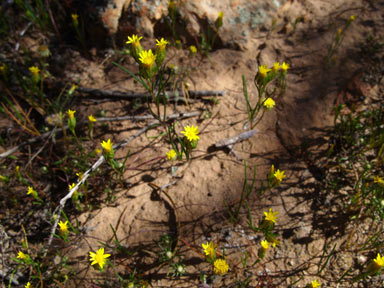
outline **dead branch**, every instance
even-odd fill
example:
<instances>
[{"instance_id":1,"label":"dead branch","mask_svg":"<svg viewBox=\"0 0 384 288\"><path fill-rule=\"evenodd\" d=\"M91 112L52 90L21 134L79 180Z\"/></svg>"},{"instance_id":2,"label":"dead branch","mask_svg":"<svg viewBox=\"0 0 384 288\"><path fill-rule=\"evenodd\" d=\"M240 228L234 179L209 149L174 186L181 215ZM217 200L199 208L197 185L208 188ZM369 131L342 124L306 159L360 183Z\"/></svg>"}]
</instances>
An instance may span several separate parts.
<instances>
[{"instance_id":1,"label":"dead branch","mask_svg":"<svg viewBox=\"0 0 384 288\"><path fill-rule=\"evenodd\" d=\"M17 151L25 145L32 144L45 138L51 136L51 130L39 136L29 139L10 149L0 154L0 159L7 157ZM133 116L111 117L104 117L96 118L96 121L99 122L116 121L133 120L139 121L146 120L155 118L151 115L145 115L143 116ZM196 111L194 112L172 114L166 118L169 120L181 118L187 118L196 116L200 115L200 112ZM79 121L76 125L83 125L89 123L86 121ZM57 130L54 132L62 132L62 128L55 128L53 128ZM66 124L63 128L68 129Z\"/></svg>"},{"instance_id":2,"label":"dead branch","mask_svg":"<svg viewBox=\"0 0 384 288\"><path fill-rule=\"evenodd\" d=\"M238 142L251 138L254 135L260 131L258 129L254 129L240 134L233 137L221 140L215 144L215 146L216 148L229 147L237 143Z\"/></svg>"},{"instance_id":3,"label":"dead branch","mask_svg":"<svg viewBox=\"0 0 384 288\"><path fill-rule=\"evenodd\" d=\"M77 91L82 93L86 93L98 98L109 98L119 100L129 100L141 98L151 100L152 96L148 93L126 92L106 90L88 88L84 87L78 87ZM207 96L225 96L225 91L198 90L189 90L188 93L190 97L196 97L201 98ZM180 97L184 93L181 91L165 91L165 93L170 99L174 99Z\"/></svg>"}]
</instances>

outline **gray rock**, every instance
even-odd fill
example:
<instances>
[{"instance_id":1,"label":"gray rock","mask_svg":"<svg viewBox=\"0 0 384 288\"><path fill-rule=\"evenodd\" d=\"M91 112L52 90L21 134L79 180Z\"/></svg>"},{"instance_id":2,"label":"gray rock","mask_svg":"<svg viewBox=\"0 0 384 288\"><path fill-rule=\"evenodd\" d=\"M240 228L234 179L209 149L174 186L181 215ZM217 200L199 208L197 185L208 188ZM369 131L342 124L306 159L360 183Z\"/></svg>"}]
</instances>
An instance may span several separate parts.
<instances>
[{"instance_id":1,"label":"gray rock","mask_svg":"<svg viewBox=\"0 0 384 288\"><path fill-rule=\"evenodd\" d=\"M257 29L263 25L265 21L272 18L276 11L286 0L275 0L271 1L259 0L250 1L246 0L239 0L235 1L229 0L218 1L208 0L189 0L187 1L175 1L177 9L182 18L186 19L186 29L192 38L200 37L203 32L206 28L202 23L209 23L213 25L220 11L224 12L223 26L220 30L218 37L224 45L232 45L247 42L247 40L257 33ZM97 9L101 22L111 36L119 31L124 33L132 33L132 31L126 32L121 27L127 26L126 20L135 26L136 32L141 35L153 36L155 25L164 17L168 15L168 0L108 0L103 6L97 7ZM91 6L92 0L87 0ZM119 36L126 37L131 35L121 35Z\"/></svg>"}]
</instances>

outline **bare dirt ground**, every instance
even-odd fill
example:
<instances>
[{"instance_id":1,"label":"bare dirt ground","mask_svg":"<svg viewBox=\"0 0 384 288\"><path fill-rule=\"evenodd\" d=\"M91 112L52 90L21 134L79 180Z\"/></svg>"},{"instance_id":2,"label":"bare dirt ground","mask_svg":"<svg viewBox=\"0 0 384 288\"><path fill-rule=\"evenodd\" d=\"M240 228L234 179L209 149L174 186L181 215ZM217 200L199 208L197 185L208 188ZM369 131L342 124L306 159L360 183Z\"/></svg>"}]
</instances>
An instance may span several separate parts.
<instances>
[{"instance_id":1,"label":"bare dirt ground","mask_svg":"<svg viewBox=\"0 0 384 288\"><path fill-rule=\"evenodd\" d=\"M372 62L372 57L361 52L370 34L383 39L384 1L375 1L374 7L367 1L288 1L278 12L275 29L255 32L242 50L217 49L201 60L196 56L191 65L197 69L191 74L191 90L226 90L226 95L216 97L218 104L210 100L194 102L190 107L181 104L169 108L173 111L201 111L201 116L181 121L182 125L198 125L201 131L199 144L190 162L178 163L175 177L170 176L171 165L158 157L164 155L169 149L161 137L155 138L161 131L155 129L137 138L126 147L117 152L116 157L121 158L130 153L124 178L129 188L115 191L115 200L92 211L83 213L78 219L87 230L74 246L64 248L76 261L72 267L81 270L85 279L75 284L85 287L84 280L102 277L85 268L88 260L84 255L99 245L97 241L112 241L113 235L110 225L114 227L122 244L128 247L152 247L162 234L170 233L178 237L179 250L184 256L187 274L176 281L166 278L167 268L152 268L149 254L135 260L144 278L151 279L151 287L197 287L201 270L208 265L190 246L199 248L204 241L213 240L226 249L233 270L241 266L240 255L245 250L256 252L262 236L247 229L245 210L241 212L241 222L236 225L230 224L227 206L239 202L244 176L244 159L253 172L253 166L257 171L257 180L264 180L272 164L277 168L286 171L287 177L280 187L272 189L261 196L254 195L251 212L257 222L270 207L279 212L277 228L281 245L267 255L264 268L255 268L251 276L251 287L257 287L260 276L269 277L271 282L262 287L286 287L298 280L297 287L304 287L305 283L316 278L326 287L384 287L384 279L380 277L353 284L347 282L335 283L348 269L363 269L364 264L350 244L357 240L367 227L355 230L345 214L337 208L341 195L328 195L324 183L325 154L328 147L326 129L333 125L333 105L343 103L356 103L361 106L372 97L382 97L383 82L366 80L373 72L369 69L380 64ZM213 148L217 141L243 133L247 115L242 90L241 74L246 76L250 98L256 101L257 93L252 81L259 64L271 65L276 61L289 63L286 93L276 101L278 106L267 113L257 127L259 131L255 136L234 146L233 150ZM117 56L101 57L101 50L90 61L71 50L60 56L66 64L62 76L75 80L81 79L80 86L109 90L130 91L141 90L131 77L114 66L111 62L121 59ZM79 97L78 101L87 115L101 109L109 116L134 115L135 107L128 101L95 102ZM143 122L122 121L108 123L103 132L96 132L95 139L105 139L110 136L114 143L124 140L143 126ZM344 26L350 15L357 15L335 56L333 64L326 66L327 50L339 28ZM170 48L168 52L169 63L181 67L188 61L186 51ZM335 245L337 252L318 277L319 260L326 243L330 249ZM212 287L232 287L233 279L225 277L211 283ZM132 268L133 259L120 259L118 270L124 271L123 266ZM153 188L149 182L163 187L174 203ZM129 61L123 64L132 71L136 71L135 64ZM294 22L300 15L303 19L294 26ZM373 255L362 255L368 259Z\"/></svg>"}]
</instances>

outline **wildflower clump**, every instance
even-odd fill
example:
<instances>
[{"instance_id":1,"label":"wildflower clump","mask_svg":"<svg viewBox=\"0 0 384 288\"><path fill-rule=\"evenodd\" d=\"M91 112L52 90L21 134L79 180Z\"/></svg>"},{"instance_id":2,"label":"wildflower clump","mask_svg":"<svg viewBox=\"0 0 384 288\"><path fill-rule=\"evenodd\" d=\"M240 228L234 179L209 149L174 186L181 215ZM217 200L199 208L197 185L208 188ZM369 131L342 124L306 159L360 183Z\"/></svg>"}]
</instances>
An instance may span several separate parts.
<instances>
[{"instance_id":1,"label":"wildflower clump","mask_svg":"<svg viewBox=\"0 0 384 288\"><path fill-rule=\"evenodd\" d=\"M102 270L103 272L104 265L105 265L107 260L106 259L112 255L108 254L104 254L104 248L99 248L98 251L94 252L89 252L90 256L90 261L92 266L96 264L98 264L101 272Z\"/></svg>"},{"instance_id":2,"label":"wildflower clump","mask_svg":"<svg viewBox=\"0 0 384 288\"><path fill-rule=\"evenodd\" d=\"M166 46L170 43L162 37L160 40L156 39L156 49L154 54L151 49L145 50L141 47L140 40L143 38L138 36L134 34L130 38L129 36L126 44L130 45L130 53L131 55L139 65L140 71L140 76L145 79L148 80L152 79L159 71L165 59L166 55Z\"/></svg>"},{"instance_id":3,"label":"wildflower clump","mask_svg":"<svg viewBox=\"0 0 384 288\"><path fill-rule=\"evenodd\" d=\"M229 268L229 267L227 263L224 259L218 259L214 261L214 273L220 276L224 275L228 272Z\"/></svg>"}]
</instances>

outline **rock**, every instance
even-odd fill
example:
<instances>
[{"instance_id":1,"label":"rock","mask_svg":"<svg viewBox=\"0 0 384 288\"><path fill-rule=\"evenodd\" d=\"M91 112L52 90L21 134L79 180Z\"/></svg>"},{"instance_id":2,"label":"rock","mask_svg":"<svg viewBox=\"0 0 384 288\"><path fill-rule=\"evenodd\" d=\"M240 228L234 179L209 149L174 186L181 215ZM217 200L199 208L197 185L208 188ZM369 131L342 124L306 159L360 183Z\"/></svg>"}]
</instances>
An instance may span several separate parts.
<instances>
[{"instance_id":1,"label":"rock","mask_svg":"<svg viewBox=\"0 0 384 288\"><path fill-rule=\"evenodd\" d=\"M175 1L177 10L181 19L185 20L186 26L186 32L190 35L181 35L191 39L200 38L208 23L213 27L216 19L220 11L224 12L223 25L219 32L218 37L223 45L233 46L236 43L240 45L245 43L257 33L257 29L263 25L265 21L272 19L276 11L286 0L276 0L272 1L258 0L253 1L241 0L225 0L221 1L205 0L189 0L187 1ZM119 28L123 27L127 27L127 21L133 26L138 34L150 36L154 35L155 27L163 17L168 16L168 0L108 0L100 6L96 7L102 24L110 35L114 35L120 32L125 34L133 31L122 29ZM88 0L86 1L89 7L94 7L94 1ZM131 35L118 35L124 38Z\"/></svg>"},{"instance_id":2,"label":"rock","mask_svg":"<svg viewBox=\"0 0 384 288\"><path fill-rule=\"evenodd\" d=\"M357 261L359 265L363 266L365 265L367 261L367 257L363 255L360 255L357 257Z\"/></svg>"}]
</instances>

